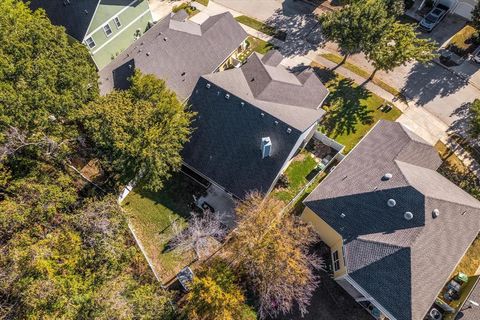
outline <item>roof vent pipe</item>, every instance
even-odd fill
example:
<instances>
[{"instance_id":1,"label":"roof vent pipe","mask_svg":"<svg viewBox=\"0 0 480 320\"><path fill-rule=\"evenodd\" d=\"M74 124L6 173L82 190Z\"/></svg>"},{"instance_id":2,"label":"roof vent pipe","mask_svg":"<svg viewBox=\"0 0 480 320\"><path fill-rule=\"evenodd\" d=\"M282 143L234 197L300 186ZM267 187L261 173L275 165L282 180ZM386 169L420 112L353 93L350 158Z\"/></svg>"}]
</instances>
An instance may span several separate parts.
<instances>
[{"instance_id":1,"label":"roof vent pipe","mask_svg":"<svg viewBox=\"0 0 480 320\"><path fill-rule=\"evenodd\" d=\"M388 199L387 204L389 207L395 207L396 205L396 201L393 199Z\"/></svg>"},{"instance_id":2,"label":"roof vent pipe","mask_svg":"<svg viewBox=\"0 0 480 320\"><path fill-rule=\"evenodd\" d=\"M404 213L404 218L407 220L411 220L413 217L413 213L408 211Z\"/></svg>"},{"instance_id":3,"label":"roof vent pipe","mask_svg":"<svg viewBox=\"0 0 480 320\"><path fill-rule=\"evenodd\" d=\"M382 176L382 180L387 181L389 180L394 176L390 173L385 173L383 177Z\"/></svg>"},{"instance_id":4,"label":"roof vent pipe","mask_svg":"<svg viewBox=\"0 0 480 320\"><path fill-rule=\"evenodd\" d=\"M436 208L432 211L432 215L434 219L435 218L438 217L440 213L439 209L437 209Z\"/></svg>"}]
</instances>

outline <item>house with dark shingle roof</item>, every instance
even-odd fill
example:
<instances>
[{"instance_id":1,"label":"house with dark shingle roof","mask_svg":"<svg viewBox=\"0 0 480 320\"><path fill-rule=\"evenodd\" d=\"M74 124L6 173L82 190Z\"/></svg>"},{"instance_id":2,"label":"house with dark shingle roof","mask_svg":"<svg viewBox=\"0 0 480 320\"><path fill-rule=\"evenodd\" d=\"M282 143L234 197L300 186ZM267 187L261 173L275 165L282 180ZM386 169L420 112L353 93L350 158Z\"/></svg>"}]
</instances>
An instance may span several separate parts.
<instances>
[{"instance_id":1,"label":"house with dark shingle roof","mask_svg":"<svg viewBox=\"0 0 480 320\"><path fill-rule=\"evenodd\" d=\"M317 124L324 112L321 106L329 92L316 75L309 68L295 75L279 63L284 59L279 52L273 50L263 56L257 53L252 54L241 67L202 76L197 83L188 103L197 114L192 124L194 129L191 139L185 146L182 154L185 165L238 198L242 198L250 191L255 190L265 193L270 192L283 170L285 170L293 156L305 145L315 132Z\"/></svg>"},{"instance_id":2,"label":"house with dark shingle roof","mask_svg":"<svg viewBox=\"0 0 480 320\"><path fill-rule=\"evenodd\" d=\"M63 26L71 37L87 46L97 67L101 69L145 32L153 21L152 15L147 0L29 0L32 11L41 8L45 10L49 18L54 25Z\"/></svg>"},{"instance_id":3,"label":"house with dark shingle roof","mask_svg":"<svg viewBox=\"0 0 480 320\"><path fill-rule=\"evenodd\" d=\"M331 248L335 280L360 303L392 320L422 320L451 274L480 230L480 202L442 176L436 171L442 162L434 148L399 123L381 120L348 155L304 201L306 208L302 215L303 220L310 222L318 232L323 241Z\"/></svg>"},{"instance_id":4,"label":"house with dark shingle roof","mask_svg":"<svg viewBox=\"0 0 480 320\"><path fill-rule=\"evenodd\" d=\"M252 54L242 67L225 70L224 65L233 66L232 58L243 51L247 34L229 12L191 21L183 10L160 21L112 62L99 72L101 93L105 94L115 89L129 88L129 78L136 69L165 80L167 85L197 113L192 125L194 131L190 141L186 144L182 153L184 164L190 174L214 184L237 198L242 198L250 191L255 190L265 193L269 192L294 155L304 146L314 133L317 123L325 112L320 108L329 91L309 68L295 75L280 64L284 57L277 51L273 50L263 56L257 53Z\"/></svg>"},{"instance_id":5,"label":"house with dark shingle roof","mask_svg":"<svg viewBox=\"0 0 480 320\"><path fill-rule=\"evenodd\" d=\"M185 10L172 14L159 21L140 38L114 60L99 72L100 90L103 95L115 89L125 89L129 87L129 79L135 68L146 74L152 74L165 81L168 87L175 92L180 99L185 100L190 96L200 76L217 71L239 51L243 49L247 34L229 12L208 17L199 23L189 20Z\"/></svg>"}]
</instances>

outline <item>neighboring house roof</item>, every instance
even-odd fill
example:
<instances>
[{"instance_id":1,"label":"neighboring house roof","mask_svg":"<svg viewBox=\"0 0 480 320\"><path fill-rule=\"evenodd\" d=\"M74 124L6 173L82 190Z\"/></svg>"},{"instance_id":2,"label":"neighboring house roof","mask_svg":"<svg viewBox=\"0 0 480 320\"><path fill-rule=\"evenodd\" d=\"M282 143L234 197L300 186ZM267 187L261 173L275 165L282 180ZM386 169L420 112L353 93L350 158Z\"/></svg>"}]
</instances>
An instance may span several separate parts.
<instances>
[{"instance_id":1,"label":"neighboring house roof","mask_svg":"<svg viewBox=\"0 0 480 320\"><path fill-rule=\"evenodd\" d=\"M442 162L434 148L397 122L380 121L371 131L304 201L306 205L340 234L344 238L345 259L348 275L397 319L422 319L434 301L447 279L480 230L480 202L436 172ZM406 211L413 213L413 217L410 221L403 217ZM387 206L388 199L394 199L397 204L393 207ZM439 216L434 218L433 209L439 210ZM393 175L390 179L383 178L386 173Z\"/></svg>"},{"instance_id":2,"label":"neighboring house roof","mask_svg":"<svg viewBox=\"0 0 480 320\"><path fill-rule=\"evenodd\" d=\"M275 51L263 57L257 54L252 55L242 67L202 76L196 86L188 103L197 114L193 123L194 130L190 142L186 144L182 153L184 162L241 199L251 189L266 193L275 181L280 171L295 149L302 133L320 119L325 112L319 107L328 92L315 74L305 71L308 80L303 82L294 75L278 64L281 60ZM280 92L279 97L271 96L265 101L251 91L256 90L250 86L247 79L253 76L263 88L268 88L274 81L292 95L298 94L304 97L308 92L318 99L314 103L312 99L298 100L285 100ZM263 137L269 137L272 143L272 155L262 159L261 142ZM277 76L273 77L266 76L265 65L272 68L268 71ZM285 102L297 103L293 105L284 104ZM272 62L273 57L276 61Z\"/></svg>"},{"instance_id":3,"label":"neighboring house roof","mask_svg":"<svg viewBox=\"0 0 480 320\"><path fill-rule=\"evenodd\" d=\"M98 4L101 0L30 0L30 9L35 10L42 7L45 10L51 22L55 25L64 26L68 34L79 41L83 41ZM113 0L116 1L123 1L121 0Z\"/></svg>"},{"instance_id":4,"label":"neighboring house roof","mask_svg":"<svg viewBox=\"0 0 480 320\"><path fill-rule=\"evenodd\" d=\"M124 89L129 87L128 77L132 75L134 67L147 74L153 74L166 81L168 87L176 92L180 98L187 99L201 75L211 73L235 51L247 36L245 32L229 12L211 16L200 24L190 21L185 12L183 10L170 15L158 22L140 38L108 65L99 72L101 93L106 94L115 88Z\"/></svg>"}]
</instances>

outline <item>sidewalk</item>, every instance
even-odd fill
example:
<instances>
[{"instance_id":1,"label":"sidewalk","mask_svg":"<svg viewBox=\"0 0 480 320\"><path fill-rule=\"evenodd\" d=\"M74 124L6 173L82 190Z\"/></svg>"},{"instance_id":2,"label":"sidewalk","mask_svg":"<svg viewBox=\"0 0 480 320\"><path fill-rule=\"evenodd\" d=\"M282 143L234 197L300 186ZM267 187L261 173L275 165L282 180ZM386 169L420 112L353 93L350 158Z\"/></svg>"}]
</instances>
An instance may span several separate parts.
<instances>
[{"instance_id":1,"label":"sidewalk","mask_svg":"<svg viewBox=\"0 0 480 320\"><path fill-rule=\"evenodd\" d=\"M413 103L405 103L390 93L371 82L368 82L363 86L367 89L382 98L395 104L403 113L396 121L403 124L427 141L433 144L446 135L447 126L442 122L426 111L421 108L413 106ZM352 79L356 84L361 85L365 83L366 79L341 66L337 67L337 64L326 59L315 53L307 55L310 59L330 69L336 68L334 71L345 77Z\"/></svg>"}]
</instances>

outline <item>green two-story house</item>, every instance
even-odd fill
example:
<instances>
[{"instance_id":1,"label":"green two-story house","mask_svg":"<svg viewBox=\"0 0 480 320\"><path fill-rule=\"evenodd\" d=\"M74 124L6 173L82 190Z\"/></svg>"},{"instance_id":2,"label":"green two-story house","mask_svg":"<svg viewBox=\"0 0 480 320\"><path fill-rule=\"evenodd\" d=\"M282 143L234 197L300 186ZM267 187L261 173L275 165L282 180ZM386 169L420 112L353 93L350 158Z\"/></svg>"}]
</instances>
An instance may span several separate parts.
<instances>
[{"instance_id":1,"label":"green two-story house","mask_svg":"<svg viewBox=\"0 0 480 320\"><path fill-rule=\"evenodd\" d=\"M43 8L53 24L63 26L69 35L87 46L97 67L101 69L105 66L146 31L153 20L149 7L148 0L32 0L30 6L33 10Z\"/></svg>"}]
</instances>

